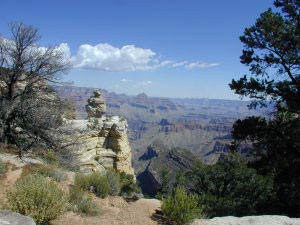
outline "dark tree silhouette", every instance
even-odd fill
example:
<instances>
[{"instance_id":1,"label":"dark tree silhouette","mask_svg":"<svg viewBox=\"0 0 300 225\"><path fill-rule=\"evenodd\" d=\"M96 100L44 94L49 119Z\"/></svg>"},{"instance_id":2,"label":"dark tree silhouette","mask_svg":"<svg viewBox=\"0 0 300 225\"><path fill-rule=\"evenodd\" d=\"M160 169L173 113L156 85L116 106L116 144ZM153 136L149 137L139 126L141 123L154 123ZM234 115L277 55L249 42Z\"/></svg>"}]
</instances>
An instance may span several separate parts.
<instances>
[{"instance_id":1,"label":"dark tree silhouette","mask_svg":"<svg viewBox=\"0 0 300 225\"><path fill-rule=\"evenodd\" d=\"M9 144L16 146L21 152L35 148L54 149L59 147L61 135L59 133L59 127L62 123L62 117L68 108L68 104L57 97L51 85L59 81L59 76L62 72L66 72L70 66L69 62L65 59L64 54L56 47L39 47L37 43L40 37L36 28L19 23L10 24L11 37L6 38L0 36L0 141Z\"/></svg>"},{"instance_id":2,"label":"dark tree silhouette","mask_svg":"<svg viewBox=\"0 0 300 225\"><path fill-rule=\"evenodd\" d=\"M252 75L249 77L245 75L240 80L232 80L230 86L237 94L251 98L253 101L250 107L265 106L269 103L275 103L275 111L271 118L255 117L250 117L243 120L236 121L233 127L233 136L234 140L232 148L237 150L239 145L243 142L250 142L252 145L250 152L254 161L249 165L256 168L260 174L272 177L274 182L275 200L267 207L265 207L263 212L282 214L286 214L292 216L300 216L300 180L299 176L300 172L300 0L277 0L273 3L279 10L275 12L271 9L261 14L254 25L245 29L244 35L239 38L244 44L244 49L241 58L241 63L247 65Z\"/></svg>"},{"instance_id":3,"label":"dark tree silhouette","mask_svg":"<svg viewBox=\"0 0 300 225\"><path fill-rule=\"evenodd\" d=\"M279 0L274 3L282 12L275 12L271 9L261 14L254 25L245 29L244 34L240 39L244 45L244 49L241 58L241 63L247 65L250 71L253 76L249 77L245 75L238 80L232 80L230 87L238 94L242 96L246 96L254 99L252 106L259 104L265 105L266 101L275 101L279 104L282 103L287 104L290 109L299 109L300 95L300 9L299 0Z\"/></svg>"}]
</instances>

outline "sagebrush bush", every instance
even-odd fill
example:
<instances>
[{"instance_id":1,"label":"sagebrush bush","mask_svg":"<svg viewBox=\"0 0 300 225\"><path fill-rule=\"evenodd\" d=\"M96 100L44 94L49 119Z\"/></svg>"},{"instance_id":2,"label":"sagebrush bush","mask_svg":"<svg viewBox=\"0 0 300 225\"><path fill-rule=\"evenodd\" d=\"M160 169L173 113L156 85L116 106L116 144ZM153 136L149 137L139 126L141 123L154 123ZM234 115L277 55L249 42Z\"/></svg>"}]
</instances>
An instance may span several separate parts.
<instances>
[{"instance_id":1,"label":"sagebrush bush","mask_svg":"<svg viewBox=\"0 0 300 225\"><path fill-rule=\"evenodd\" d=\"M97 215L100 213L100 209L98 205L97 204L93 202L92 196L82 189L75 186L72 186L69 191L69 202L72 206L72 210L76 212L79 212L84 213L88 215L93 215L91 216Z\"/></svg>"},{"instance_id":2,"label":"sagebrush bush","mask_svg":"<svg viewBox=\"0 0 300 225\"><path fill-rule=\"evenodd\" d=\"M83 190L89 190L90 186L89 185L89 179L88 175L86 175L82 173L76 173L75 177L74 182L75 187L80 188Z\"/></svg>"},{"instance_id":3,"label":"sagebrush bush","mask_svg":"<svg viewBox=\"0 0 300 225\"><path fill-rule=\"evenodd\" d=\"M24 167L22 172L22 176L26 176L30 174L38 174L43 176L52 178L53 179L58 182L63 181L66 179L66 174L60 170L60 169L55 166L51 165L35 164L31 165L28 165Z\"/></svg>"},{"instance_id":4,"label":"sagebrush bush","mask_svg":"<svg viewBox=\"0 0 300 225\"><path fill-rule=\"evenodd\" d=\"M106 175L108 182L110 186L110 190L109 194L113 196L119 195L121 190L120 176L116 172L112 170L108 170L106 173Z\"/></svg>"},{"instance_id":5,"label":"sagebrush bush","mask_svg":"<svg viewBox=\"0 0 300 225\"><path fill-rule=\"evenodd\" d=\"M111 188L109 183L107 177L102 175L97 177L98 179L94 181L95 192L97 196L102 197L100 198L104 198L108 196L111 191Z\"/></svg>"},{"instance_id":6,"label":"sagebrush bush","mask_svg":"<svg viewBox=\"0 0 300 225\"><path fill-rule=\"evenodd\" d=\"M135 192L138 193L141 191L138 185L135 181L133 175L122 172L119 174L112 170L107 170L105 174L98 173L86 174L77 173L75 177L75 183L74 181L75 186L84 190L94 192L98 197L104 198L109 195L120 195L118 194L125 195L130 194Z\"/></svg>"},{"instance_id":7,"label":"sagebrush bush","mask_svg":"<svg viewBox=\"0 0 300 225\"><path fill-rule=\"evenodd\" d=\"M87 191L91 191L95 193L98 196L102 198L106 198L111 191L111 188L107 178L106 175L99 173L95 173L84 175L86 174L82 174L78 173L80 174L76 174L74 183L77 188L80 188Z\"/></svg>"},{"instance_id":8,"label":"sagebrush bush","mask_svg":"<svg viewBox=\"0 0 300 225\"><path fill-rule=\"evenodd\" d=\"M39 225L47 224L50 220L54 219L58 216L64 211L66 207L67 201L63 193L56 184L50 181L46 178L40 175L28 175L18 180L12 190L8 192L7 197L9 206L11 210L33 218L36 222Z\"/></svg>"},{"instance_id":9,"label":"sagebrush bush","mask_svg":"<svg viewBox=\"0 0 300 225\"><path fill-rule=\"evenodd\" d=\"M177 187L172 194L167 197L168 198L163 199L162 210L165 216L174 221L179 225L183 225L188 223L190 222L194 219L200 217L203 212L203 208L198 206L198 200L196 195L188 195L182 187Z\"/></svg>"}]
</instances>

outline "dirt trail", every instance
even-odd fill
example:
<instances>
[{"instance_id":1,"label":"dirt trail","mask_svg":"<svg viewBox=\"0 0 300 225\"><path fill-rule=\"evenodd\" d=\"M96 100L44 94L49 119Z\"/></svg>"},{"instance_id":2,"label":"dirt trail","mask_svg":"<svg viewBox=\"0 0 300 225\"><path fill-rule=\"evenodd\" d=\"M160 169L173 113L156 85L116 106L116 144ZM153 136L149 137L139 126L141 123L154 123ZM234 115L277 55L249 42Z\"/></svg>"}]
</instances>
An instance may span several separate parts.
<instances>
[{"instance_id":1,"label":"dirt trail","mask_svg":"<svg viewBox=\"0 0 300 225\"><path fill-rule=\"evenodd\" d=\"M120 197L115 197L111 196L105 199L97 199L97 203L101 206L101 213L99 216L91 217L83 216L76 214L72 212L68 212L64 214L60 217L51 223L51 225L109 225L157 225L158 223L151 219L152 215L155 211L155 210L160 208L161 202L155 199L141 199L135 202L128 203Z\"/></svg>"},{"instance_id":2,"label":"dirt trail","mask_svg":"<svg viewBox=\"0 0 300 225\"><path fill-rule=\"evenodd\" d=\"M22 173L22 168L20 167L16 167L13 165L9 164L8 166L8 170L3 178L0 179L0 190L1 188L0 195L0 208L4 207L6 203L6 194L9 189L14 185L21 175Z\"/></svg>"}]
</instances>

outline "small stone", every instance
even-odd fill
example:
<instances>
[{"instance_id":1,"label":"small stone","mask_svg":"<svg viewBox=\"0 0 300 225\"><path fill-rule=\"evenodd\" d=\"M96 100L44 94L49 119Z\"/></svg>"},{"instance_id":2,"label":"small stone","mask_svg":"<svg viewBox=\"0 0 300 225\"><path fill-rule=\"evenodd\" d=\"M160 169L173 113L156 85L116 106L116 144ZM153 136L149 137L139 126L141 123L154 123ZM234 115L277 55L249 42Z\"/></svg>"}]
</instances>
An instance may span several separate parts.
<instances>
[{"instance_id":1,"label":"small stone","mask_svg":"<svg viewBox=\"0 0 300 225\"><path fill-rule=\"evenodd\" d=\"M132 193L126 196L124 196L127 201L136 201L145 197L144 196L142 193Z\"/></svg>"},{"instance_id":2,"label":"small stone","mask_svg":"<svg viewBox=\"0 0 300 225\"><path fill-rule=\"evenodd\" d=\"M36 225L36 224L32 218L22 215L18 213L7 210L2 210L4 211L0 211L0 225Z\"/></svg>"}]
</instances>

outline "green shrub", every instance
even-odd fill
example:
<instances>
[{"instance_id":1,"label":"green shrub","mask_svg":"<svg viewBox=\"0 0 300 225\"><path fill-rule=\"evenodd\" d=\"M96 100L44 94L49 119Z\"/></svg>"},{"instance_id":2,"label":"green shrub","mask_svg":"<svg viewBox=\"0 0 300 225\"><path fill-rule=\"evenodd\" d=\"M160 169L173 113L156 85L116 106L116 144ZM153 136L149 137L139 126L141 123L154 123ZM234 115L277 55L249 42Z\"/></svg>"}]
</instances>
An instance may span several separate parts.
<instances>
[{"instance_id":1,"label":"green shrub","mask_svg":"<svg viewBox=\"0 0 300 225\"><path fill-rule=\"evenodd\" d=\"M161 186L158 192L157 193L156 198L161 199L162 199L167 196L168 196L168 193L169 195L171 185L170 184L170 179L169 170L165 168L163 168L161 172L162 182Z\"/></svg>"},{"instance_id":2,"label":"green shrub","mask_svg":"<svg viewBox=\"0 0 300 225\"><path fill-rule=\"evenodd\" d=\"M89 190L90 186L89 181L89 176L81 173L78 173L75 175L74 184L77 188L81 188L83 190L87 190L85 191Z\"/></svg>"},{"instance_id":3,"label":"green shrub","mask_svg":"<svg viewBox=\"0 0 300 225\"><path fill-rule=\"evenodd\" d=\"M0 160L0 177L4 175L6 171L7 167L7 165Z\"/></svg>"},{"instance_id":4,"label":"green shrub","mask_svg":"<svg viewBox=\"0 0 300 225\"><path fill-rule=\"evenodd\" d=\"M86 174L88 175L82 174L76 174L75 179L75 186L78 188L80 188L87 191L92 191L98 196L102 198L106 198L111 191L111 188L107 178L106 176L100 173L93 173L91 174Z\"/></svg>"},{"instance_id":5,"label":"green shrub","mask_svg":"<svg viewBox=\"0 0 300 225\"><path fill-rule=\"evenodd\" d=\"M11 210L15 211L24 215L32 217L38 225L47 224L50 220L54 219L64 211L67 202L62 191L58 188L56 184L50 181L46 178L40 175L30 175L23 177L17 181L13 189L7 194L8 204Z\"/></svg>"},{"instance_id":6,"label":"green shrub","mask_svg":"<svg viewBox=\"0 0 300 225\"><path fill-rule=\"evenodd\" d=\"M32 164L34 165L28 165L24 167L22 172L22 176L26 176L30 174L38 174L43 176L52 178L53 179L58 182L63 181L66 179L66 174L56 167L52 165Z\"/></svg>"},{"instance_id":7,"label":"green shrub","mask_svg":"<svg viewBox=\"0 0 300 225\"><path fill-rule=\"evenodd\" d=\"M44 166L46 167L41 167L40 170L35 171L37 172L37 173L47 177L53 178L55 180L59 182L62 181L66 180L66 174L61 171L57 168L50 166Z\"/></svg>"},{"instance_id":8,"label":"green shrub","mask_svg":"<svg viewBox=\"0 0 300 225\"><path fill-rule=\"evenodd\" d=\"M47 151L43 158L45 159L47 163L57 165L59 164L59 158L57 154L53 151Z\"/></svg>"},{"instance_id":9,"label":"green shrub","mask_svg":"<svg viewBox=\"0 0 300 225\"><path fill-rule=\"evenodd\" d=\"M135 183L134 176L130 174L126 174L125 172L121 172L120 175L121 193L123 195L130 194L135 192L137 193L141 192L140 188L136 182Z\"/></svg>"},{"instance_id":10,"label":"green shrub","mask_svg":"<svg viewBox=\"0 0 300 225\"><path fill-rule=\"evenodd\" d=\"M106 175L108 182L110 186L110 190L109 194L113 196L119 195L119 194L121 190L120 178L119 173L118 175L115 171L111 170L108 170L106 173Z\"/></svg>"},{"instance_id":11,"label":"green shrub","mask_svg":"<svg viewBox=\"0 0 300 225\"><path fill-rule=\"evenodd\" d=\"M117 195L121 193L121 195L126 195L135 192L139 193L140 189L138 185L135 181L133 175L122 172L119 174L112 170L107 170L106 174L96 173L88 174L84 174L78 173L75 177L75 186L82 189L86 191L91 191L95 193L98 197L104 198L109 195Z\"/></svg>"},{"instance_id":12,"label":"green shrub","mask_svg":"<svg viewBox=\"0 0 300 225\"><path fill-rule=\"evenodd\" d=\"M73 211L78 212L84 213L88 215L93 215L91 216L97 215L100 213L100 209L98 205L93 202L92 196L85 191L80 188L76 187L77 186L72 186L69 191L69 201L72 206Z\"/></svg>"},{"instance_id":13,"label":"green shrub","mask_svg":"<svg viewBox=\"0 0 300 225\"><path fill-rule=\"evenodd\" d=\"M273 186L271 177L262 176L257 174L256 170L247 167L246 162L237 154L230 154L223 156L215 165L207 165L199 164L189 172L187 174L188 181L184 187L190 192L199 195L199 204L205 206L205 212L209 217L222 216L226 216L230 215L235 216L242 216L259 214L259 209L265 205L268 201L272 200L272 192Z\"/></svg>"},{"instance_id":14,"label":"green shrub","mask_svg":"<svg viewBox=\"0 0 300 225\"><path fill-rule=\"evenodd\" d=\"M186 224L190 222L194 219L199 217L202 213L203 211L202 207L198 207L198 200L196 195L190 195L185 192L184 188L180 187L177 187L172 194L167 197L168 198L163 199L162 210L165 216L174 221L178 224L181 225Z\"/></svg>"},{"instance_id":15,"label":"green shrub","mask_svg":"<svg viewBox=\"0 0 300 225\"><path fill-rule=\"evenodd\" d=\"M102 198L104 198L108 196L111 191L111 188L109 183L107 177L102 175L97 177L98 179L94 181L94 185L93 186L95 187L95 191L96 195Z\"/></svg>"}]
</instances>

